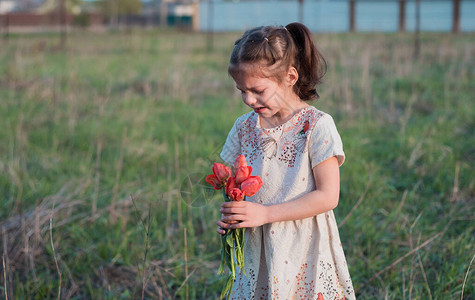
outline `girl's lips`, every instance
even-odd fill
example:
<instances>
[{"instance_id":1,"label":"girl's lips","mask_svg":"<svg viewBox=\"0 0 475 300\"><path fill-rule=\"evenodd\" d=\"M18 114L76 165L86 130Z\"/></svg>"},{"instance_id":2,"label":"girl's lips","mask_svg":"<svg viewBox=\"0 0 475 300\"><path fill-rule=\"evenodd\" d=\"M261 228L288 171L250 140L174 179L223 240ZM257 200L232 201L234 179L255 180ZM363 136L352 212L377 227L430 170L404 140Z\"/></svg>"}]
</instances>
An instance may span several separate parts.
<instances>
[{"instance_id":1,"label":"girl's lips","mask_svg":"<svg viewBox=\"0 0 475 300\"><path fill-rule=\"evenodd\" d=\"M254 112L259 114L263 112L266 108L264 107L260 107L258 108L254 108Z\"/></svg>"}]
</instances>

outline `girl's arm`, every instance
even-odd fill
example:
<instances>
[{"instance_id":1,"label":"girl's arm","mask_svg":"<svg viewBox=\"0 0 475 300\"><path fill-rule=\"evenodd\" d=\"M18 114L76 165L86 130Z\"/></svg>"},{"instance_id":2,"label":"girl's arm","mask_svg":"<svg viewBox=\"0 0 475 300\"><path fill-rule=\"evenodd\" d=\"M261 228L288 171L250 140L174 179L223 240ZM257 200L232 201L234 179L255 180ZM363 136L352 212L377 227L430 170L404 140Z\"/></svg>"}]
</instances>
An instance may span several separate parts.
<instances>
[{"instance_id":1,"label":"girl's arm","mask_svg":"<svg viewBox=\"0 0 475 300\"><path fill-rule=\"evenodd\" d=\"M217 232L224 235L224 231L220 228L229 228L256 227L264 224L269 223L302 219L310 217L332 210L338 205L340 180L339 177L339 165L336 157L332 157L322 162L313 168L313 173L316 186L316 190L308 193L299 198L292 201L268 206L246 201L235 202L235 201L223 203L220 211L223 215L222 219L216 223L219 227ZM228 224L233 221L242 221L238 223Z\"/></svg>"}]
</instances>

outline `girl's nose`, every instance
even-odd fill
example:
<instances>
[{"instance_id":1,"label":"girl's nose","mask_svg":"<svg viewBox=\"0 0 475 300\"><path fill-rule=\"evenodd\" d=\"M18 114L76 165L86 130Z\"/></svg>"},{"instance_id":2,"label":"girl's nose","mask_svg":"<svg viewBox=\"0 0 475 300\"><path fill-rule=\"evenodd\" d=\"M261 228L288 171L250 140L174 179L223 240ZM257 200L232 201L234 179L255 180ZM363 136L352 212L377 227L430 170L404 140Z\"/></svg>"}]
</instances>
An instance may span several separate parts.
<instances>
[{"instance_id":1,"label":"girl's nose","mask_svg":"<svg viewBox=\"0 0 475 300\"><path fill-rule=\"evenodd\" d=\"M252 106L257 102L255 97L254 96L249 94L243 93L242 96L243 101L246 105L251 106Z\"/></svg>"}]
</instances>

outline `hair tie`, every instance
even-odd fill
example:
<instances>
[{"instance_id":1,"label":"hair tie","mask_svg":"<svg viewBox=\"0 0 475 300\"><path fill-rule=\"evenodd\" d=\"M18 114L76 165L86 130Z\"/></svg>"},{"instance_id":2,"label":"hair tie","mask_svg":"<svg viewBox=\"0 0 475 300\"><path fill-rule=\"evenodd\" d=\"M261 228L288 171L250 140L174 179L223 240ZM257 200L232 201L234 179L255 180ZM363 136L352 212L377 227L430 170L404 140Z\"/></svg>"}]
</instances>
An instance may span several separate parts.
<instances>
[{"instance_id":1,"label":"hair tie","mask_svg":"<svg viewBox=\"0 0 475 300\"><path fill-rule=\"evenodd\" d=\"M286 29L284 30L288 32L288 28L287 30L286 26L283 27L283 29Z\"/></svg>"},{"instance_id":2,"label":"hair tie","mask_svg":"<svg viewBox=\"0 0 475 300\"><path fill-rule=\"evenodd\" d=\"M269 42L268 38L266 37L264 37L264 40L268 42Z\"/></svg>"}]
</instances>

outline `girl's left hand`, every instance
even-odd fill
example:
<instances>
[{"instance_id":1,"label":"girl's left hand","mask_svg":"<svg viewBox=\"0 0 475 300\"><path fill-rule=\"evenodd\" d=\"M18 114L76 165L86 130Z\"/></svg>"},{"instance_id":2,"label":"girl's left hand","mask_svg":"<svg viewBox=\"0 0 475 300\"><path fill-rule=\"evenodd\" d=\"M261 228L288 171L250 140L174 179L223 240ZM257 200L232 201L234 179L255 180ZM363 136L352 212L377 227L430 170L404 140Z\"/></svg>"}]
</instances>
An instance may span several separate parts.
<instances>
[{"instance_id":1,"label":"girl's left hand","mask_svg":"<svg viewBox=\"0 0 475 300\"><path fill-rule=\"evenodd\" d=\"M267 207L263 205L251 202L245 201L232 201L228 202L224 202L221 207L220 211L224 217L216 223L220 227L226 229L231 229L251 227L257 227L267 223ZM232 221L238 221L237 223Z\"/></svg>"}]
</instances>

